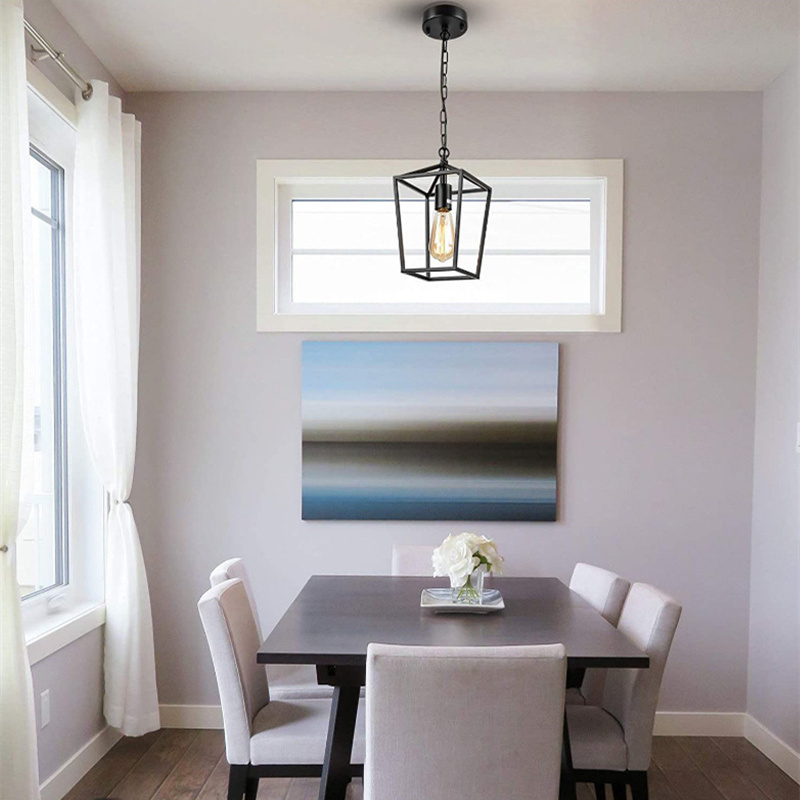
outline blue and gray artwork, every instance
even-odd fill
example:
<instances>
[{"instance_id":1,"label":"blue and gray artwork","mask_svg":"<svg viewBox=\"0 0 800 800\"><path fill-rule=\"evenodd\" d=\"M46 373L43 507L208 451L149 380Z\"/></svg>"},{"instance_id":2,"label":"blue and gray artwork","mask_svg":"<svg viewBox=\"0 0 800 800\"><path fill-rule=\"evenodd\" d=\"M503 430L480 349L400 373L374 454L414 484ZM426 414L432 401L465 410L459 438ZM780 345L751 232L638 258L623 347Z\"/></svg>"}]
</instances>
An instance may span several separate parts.
<instances>
[{"instance_id":1,"label":"blue and gray artwork","mask_svg":"<svg viewBox=\"0 0 800 800\"><path fill-rule=\"evenodd\" d=\"M303 426L302 460L303 464L302 519L553 521L556 513L558 364L558 344L552 343L308 342L303 344L302 404Z\"/></svg>"}]
</instances>

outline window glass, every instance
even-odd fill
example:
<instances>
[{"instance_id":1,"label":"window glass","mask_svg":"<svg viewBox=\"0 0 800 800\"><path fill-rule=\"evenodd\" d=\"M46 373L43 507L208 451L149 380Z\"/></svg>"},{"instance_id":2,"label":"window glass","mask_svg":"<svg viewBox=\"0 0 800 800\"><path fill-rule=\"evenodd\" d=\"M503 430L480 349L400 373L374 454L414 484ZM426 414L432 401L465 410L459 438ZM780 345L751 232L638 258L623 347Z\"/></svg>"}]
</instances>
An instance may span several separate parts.
<instances>
[{"instance_id":1,"label":"window glass","mask_svg":"<svg viewBox=\"0 0 800 800\"><path fill-rule=\"evenodd\" d=\"M526 298L535 298L538 304L590 304L590 265L588 255L529 256L524 260L514 255L497 255L492 260L492 269L486 269L480 280L430 283L410 279L398 272L396 255L320 254L293 255L293 298L295 303L326 304L385 304L389 295L394 304L444 304L453 303L476 304L523 304Z\"/></svg>"},{"instance_id":2,"label":"window glass","mask_svg":"<svg viewBox=\"0 0 800 800\"><path fill-rule=\"evenodd\" d=\"M65 387L63 320L64 314L64 234L63 205L64 171L33 146L30 156L32 212L32 254L31 265L35 275L28 307L35 319L25 345L25 368L32 377L34 425L32 502L28 519L19 537L17 551L17 573L23 598L67 582L66 551L67 534L66 483L66 428L64 403Z\"/></svg>"},{"instance_id":3,"label":"window glass","mask_svg":"<svg viewBox=\"0 0 800 800\"><path fill-rule=\"evenodd\" d=\"M591 202L587 200L497 200L492 205L480 281L422 282L401 274L398 265L395 205L391 200L293 199L291 208L292 256L291 298L294 304L443 304L561 305L585 312L591 301ZM403 201L403 221L407 257L424 255L425 237L424 203L414 200ZM460 250L463 257L476 256L485 204L476 201L464 201Z\"/></svg>"},{"instance_id":4,"label":"window glass","mask_svg":"<svg viewBox=\"0 0 800 800\"><path fill-rule=\"evenodd\" d=\"M30 166L31 202L32 208L49 217L52 209L52 168L38 158L31 155L29 160Z\"/></svg>"}]
</instances>

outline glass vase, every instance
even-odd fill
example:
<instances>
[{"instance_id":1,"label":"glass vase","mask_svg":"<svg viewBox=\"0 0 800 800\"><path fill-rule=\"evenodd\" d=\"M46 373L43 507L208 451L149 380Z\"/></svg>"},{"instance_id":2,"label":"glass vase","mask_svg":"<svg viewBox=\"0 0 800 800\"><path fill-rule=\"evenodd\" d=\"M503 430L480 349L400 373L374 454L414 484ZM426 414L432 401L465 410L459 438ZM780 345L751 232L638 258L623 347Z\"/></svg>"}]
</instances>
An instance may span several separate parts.
<instances>
[{"instance_id":1,"label":"glass vase","mask_svg":"<svg viewBox=\"0 0 800 800\"><path fill-rule=\"evenodd\" d=\"M486 572L485 565L481 565L472 572L463 586L452 588L452 602L473 605L481 605L483 602L483 593L484 579Z\"/></svg>"}]
</instances>

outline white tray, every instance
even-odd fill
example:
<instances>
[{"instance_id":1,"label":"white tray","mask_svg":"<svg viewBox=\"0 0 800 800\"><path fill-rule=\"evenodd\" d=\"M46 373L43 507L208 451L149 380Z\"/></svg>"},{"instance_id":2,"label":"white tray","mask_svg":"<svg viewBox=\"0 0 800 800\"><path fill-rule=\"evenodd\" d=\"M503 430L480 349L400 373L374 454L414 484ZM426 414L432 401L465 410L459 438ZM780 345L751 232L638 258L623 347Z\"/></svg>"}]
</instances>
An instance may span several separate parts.
<instances>
[{"instance_id":1,"label":"white tray","mask_svg":"<svg viewBox=\"0 0 800 800\"><path fill-rule=\"evenodd\" d=\"M456 603L452 601L451 589L447 588L422 589L420 607L438 613L484 614L499 611L505 608L502 596L497 589L483 590L483 604L476 604Z\"/></svg>"}]
</instances>

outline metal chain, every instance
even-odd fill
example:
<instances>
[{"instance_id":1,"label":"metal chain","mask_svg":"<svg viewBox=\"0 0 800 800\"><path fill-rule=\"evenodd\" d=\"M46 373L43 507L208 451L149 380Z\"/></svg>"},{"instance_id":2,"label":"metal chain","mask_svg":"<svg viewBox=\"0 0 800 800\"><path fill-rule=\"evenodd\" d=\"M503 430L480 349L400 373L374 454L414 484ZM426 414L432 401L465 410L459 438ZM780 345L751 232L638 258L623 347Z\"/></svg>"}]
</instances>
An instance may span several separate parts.
<instances>
[{"instance_id":1,"label":"metal chain","mask_svg":"<svg viewBox=\"0 0 800 800\"><path fill-rule=\"evenodd\" d=\"M447 83L449 58L448 47L449 33L446 29L442 31L441 65L440 76L440 94L441 98L440 125L441 146L439 149L439 154L442 165L446 165L450 154L447 144L447 123L448 123L446 102L448 95L448 87Z\"/></svg>"}]
</instances>

